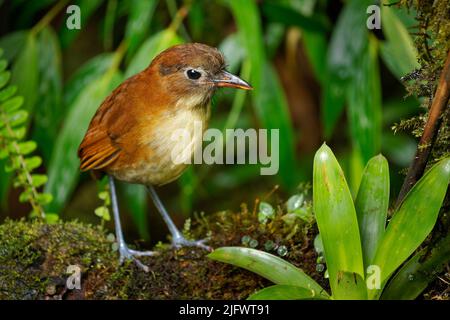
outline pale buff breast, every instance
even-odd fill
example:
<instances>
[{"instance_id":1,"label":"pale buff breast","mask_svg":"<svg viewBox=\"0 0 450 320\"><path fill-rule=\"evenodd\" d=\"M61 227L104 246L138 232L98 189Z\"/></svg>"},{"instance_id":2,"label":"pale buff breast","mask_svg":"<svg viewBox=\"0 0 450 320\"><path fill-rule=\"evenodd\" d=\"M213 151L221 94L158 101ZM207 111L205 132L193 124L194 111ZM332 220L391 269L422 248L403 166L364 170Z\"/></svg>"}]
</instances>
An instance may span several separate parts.
<instances>
[{"instance_id":1,"label":"pale buff breast","mask_svg":"<svg viewBox=\"0 0 450 320\"><path fill-rule=\"evenodd\" d=\"M114 175L120 180L132 183L136 183L148 185L161 185L166 184L176 179L182 174L189 164L184 163L180 163L180 158L174 158L174 155L181 154L187 159L191 159L196 148L201 147L203 133L207 128L210 110L210 106L202 107L180 107L180 104L191 105L196 102L194 98L189 101L180 101L176 107L164 112L161 119L156 126L152 127L152 132L148 132L148 140L142 143L143 148L149 148L144 152L149 155L138 164L134 163L133 168L120 172L115 172ZM180 132L185 132L190 140L176 138ZM201 134L198 134L199 123L201 126Z\"/></svg>"}]
</instances>

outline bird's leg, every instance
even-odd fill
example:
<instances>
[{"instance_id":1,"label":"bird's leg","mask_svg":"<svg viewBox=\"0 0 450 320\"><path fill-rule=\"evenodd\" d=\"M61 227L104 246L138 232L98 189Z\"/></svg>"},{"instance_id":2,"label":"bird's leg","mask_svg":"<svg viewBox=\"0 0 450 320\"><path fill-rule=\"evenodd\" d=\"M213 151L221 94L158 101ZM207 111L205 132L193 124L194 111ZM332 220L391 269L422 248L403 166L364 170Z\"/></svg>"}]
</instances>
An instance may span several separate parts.
<instances>
[{"instance_id":1,"label":"bird's leg","mask_svg":"<svg viewBox=\"0 0 450 320\"><path fill-rule=\"evenodd\" d=\"M212 248L204 244L208 239L197 240L195 241L186 239L178 229L175 225L162 203L153 186L149 185L147 188L154 203L156 207L162 216L172 236L172 245L177 248L185 246L194 246L199 247L208 251L212 251Z\"/></svg>"},{"instance_id":2,"label":"bird's leg","mask_svg":"<svg viewBox=\"0 0 450 320\"><path fill-rule=\"evenodd\" d=\"M147 273L150 269L135 257L137 256L151 256L156 253L152 251L138 251L130 249L126 244L124 238L121 225L118 206L117 197L114 180L113 176L108 176L110 188L111 196L112 207L114 218L116 237L118 244L118 248L120 256L119 263L122 264L125 259L130 259L134 261L136 265L142 269Z\"/></svg>"}]
</instances>

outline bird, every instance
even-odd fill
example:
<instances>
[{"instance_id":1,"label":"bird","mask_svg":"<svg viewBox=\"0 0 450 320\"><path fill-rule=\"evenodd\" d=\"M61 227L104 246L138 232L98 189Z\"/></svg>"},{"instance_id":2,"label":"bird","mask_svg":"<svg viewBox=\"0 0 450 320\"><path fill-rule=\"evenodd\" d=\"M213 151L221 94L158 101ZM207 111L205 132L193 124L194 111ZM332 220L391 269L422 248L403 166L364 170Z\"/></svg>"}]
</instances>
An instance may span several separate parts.
<instances>
[{"instance_id":1,"label":"bird","mask_svg":"<svg viewBox=\"0 0 450 320\"><path fill-rule=\"evenodd\" d=\"M184 246L194 246L209 250L205 240L187 240L175 225L156 192L155 187L167 184L177 179L189 165L185 162L173 161L171 154L175 143L172 138L172 133L180 128L191 131L196 122L201 123L203 132L207 127L210 115L211 100L217 89L225 87L247 90L252 90L252 86L247 82L227 71L224 55L216 48L200 43L187 43L173 46L163 51L154 58L146 69L127 79L115 88L100 105L90 122L84 137L79 146L80 171L90 171L97 179L107 174L109 186L120 265L126 260L133 260L138 267L148 272L149 268L138 259L142 256L151 256L156 253L152 251L139 251L129 248L125 241L122 230L115 184L115 180L123 181L127 183L144 185L171 233L172 246L178 248ZM187 152L191 158L195 150L191 148ZM194 135L193 140L199 138Z\"/></svg>"}]
</instances>

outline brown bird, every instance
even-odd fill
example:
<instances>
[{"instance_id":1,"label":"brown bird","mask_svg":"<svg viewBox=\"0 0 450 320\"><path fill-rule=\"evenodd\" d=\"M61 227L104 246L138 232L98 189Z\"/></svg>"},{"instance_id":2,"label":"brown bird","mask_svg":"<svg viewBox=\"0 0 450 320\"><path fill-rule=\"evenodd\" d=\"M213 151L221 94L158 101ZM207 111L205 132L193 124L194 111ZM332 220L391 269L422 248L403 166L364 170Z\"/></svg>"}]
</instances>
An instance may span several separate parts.
<instances>
[{"instance_id":1,"label":"brown bird","mask_svg":"<svg viewBox=\"0 0 450 320\"><path fill-rule=\"evenodd\" d=\"M175 247L186 246L196 246L208 249L203 240L193 241L185 239L173 222L162 204L153 187L166 184L178 178L186 168L187 164L172 160L172 151L175 144L172 135L175 130L182 129L192 132L195 123L201 123L204 131L206 129L210 112L210 101L216 89L220 87L229 87L250 90L251 86L240 78L226 71L224 57L218 50L203 44L194 43L174 46L160 53L145 70L126 80L120 85L105 99L96 112L80 145L78 151L82 171L93 171L95 176L108 174L117 240L119 245L120 263L127 259L133 259L138 266L148 272L148 267L141 263L135 256L152 255L151 251L142 252L130 249L125 243L121 228L114 179L145 185L154 203L167 225L172 237L172 243ZM189 148L189 158L193 153L195 148Z\"/></svg>"}]
</instances>

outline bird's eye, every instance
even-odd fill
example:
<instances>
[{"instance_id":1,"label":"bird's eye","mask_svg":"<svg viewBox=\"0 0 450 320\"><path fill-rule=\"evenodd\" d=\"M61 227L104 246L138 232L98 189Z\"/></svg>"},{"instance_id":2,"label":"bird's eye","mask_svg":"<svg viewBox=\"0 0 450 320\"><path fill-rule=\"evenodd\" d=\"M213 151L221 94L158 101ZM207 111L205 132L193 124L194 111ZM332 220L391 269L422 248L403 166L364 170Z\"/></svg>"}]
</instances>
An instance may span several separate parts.
<instances>
[{"instance_id":1,"label":"bird's eye","mask_svg":"<svg viewBox=\"0 0 450 320\"><path fill-rule=\"evenodd\" d=\"M187 76L189 79L196 80L200 78L201 77L201 73L199 71L192 69L190 69L186 71Z\"/></svg>"}]
</instances>

